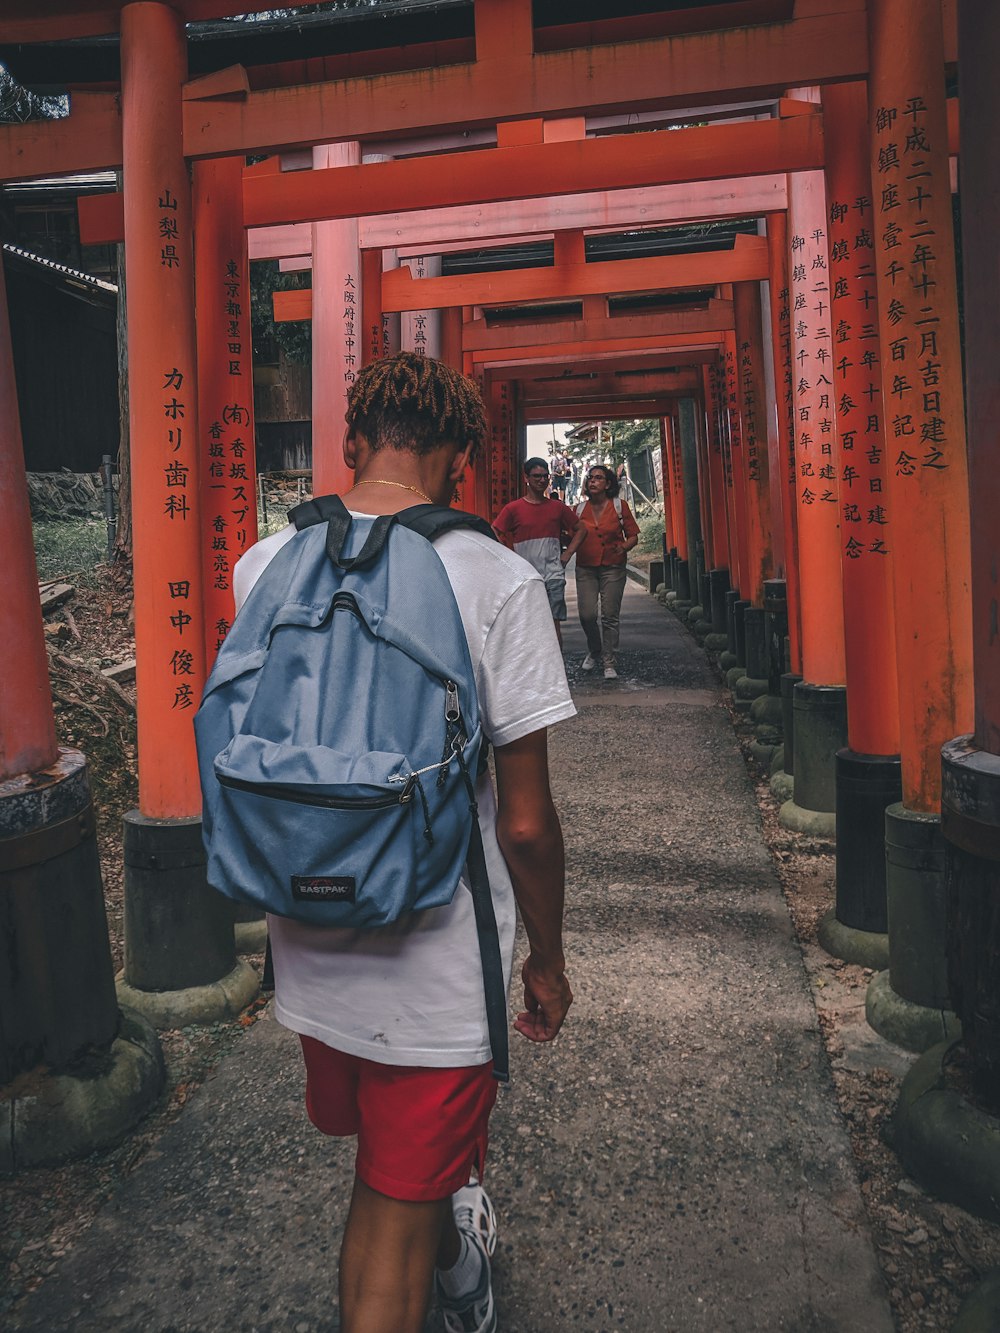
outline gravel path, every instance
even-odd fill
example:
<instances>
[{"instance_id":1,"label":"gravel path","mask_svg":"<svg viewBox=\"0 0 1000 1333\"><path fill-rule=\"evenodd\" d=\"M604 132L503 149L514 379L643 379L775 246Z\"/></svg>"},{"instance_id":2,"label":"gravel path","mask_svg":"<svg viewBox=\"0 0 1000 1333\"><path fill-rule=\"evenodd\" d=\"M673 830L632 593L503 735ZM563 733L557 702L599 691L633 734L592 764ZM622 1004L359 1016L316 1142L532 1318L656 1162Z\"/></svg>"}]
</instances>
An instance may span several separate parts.
<instances>
[{"instance_id":1,"label":"gravel path","mask_svg":"<svg viewBox=\"0 0 1000 1333\"><path fill-rule=\"evenodd\" d=\"M567 958L577 1002L555 1048L533 1048L515 1038L513 1083L494 1115L489 1182L502 1224L494 1277L502 1328L511 1333L625 1329L632 1333L775 1330L890 1333L893 1325L801 958L760 828L759 814L730 723L703 657L670 615L631 585L626 594L620 683L574 680L580 715L552 734L552 773L569 849ZM352 1145L322 1139L303 1116L297 1044L267 1017L253 1027L141 1161L91 1227L7 1325L12 1330L142 1330L147 1333L212 1333L221 1329L323 1333L337 1328L335 1273L340 1224L351 1177ZM571 622L565 641L572 674L583 655L583 638Z\"/></svg>"}]
</instances>

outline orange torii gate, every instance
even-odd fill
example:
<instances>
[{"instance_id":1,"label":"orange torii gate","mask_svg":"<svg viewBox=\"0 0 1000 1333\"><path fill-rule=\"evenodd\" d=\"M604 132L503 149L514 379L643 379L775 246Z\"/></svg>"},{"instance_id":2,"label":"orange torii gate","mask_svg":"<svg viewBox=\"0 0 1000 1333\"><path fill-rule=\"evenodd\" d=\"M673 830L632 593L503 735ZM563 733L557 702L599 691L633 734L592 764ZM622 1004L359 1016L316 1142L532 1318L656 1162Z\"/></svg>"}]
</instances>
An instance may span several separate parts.
<instances>
[{"instance_id":1,"label":"orange torii gate","mask_svg":"<svg viewBox=\"0 0 1000 1333\"><path fill-rule=\"evenodd\" d=\"M941 64L956 53L953 26L941 27L938 0L918 0L919 22L902 13L899 0L783 10L780 43L770 23L735 30L683 31L685 19L669 13L534 30L528 0L475 0L475 39L410 59L440 60L430 79L425 68L400 68L398 55L373 53L363 75L326 63L322 81L304 84L292 67L235 68L187 80L182 21L261 7L229 0L56 1L40 17L28 0L8 0L5 37L30 41L122 28L123 93L75 91L69 118L0 130L0 179L124 165L138 524L135 587L140 661L141 811L130 870L156 897L152 861L166 848L195 880L185 859L198 820L185 704L197 691L213 643L202 634L211 574L226 572L205 561L207 529L200 517L221 457L202 448L212 403L243 405L212 384L202 336L195 353L192 254L203 241L193 210L219 163L251 153L325 144L335 124L340 142L377 148L380 136L498 125L496 146L463 153L461 173L443 155L289 172L232 172L209 192L220 202L219 229L310 223L310 254L317 230L361 217L388 221L446 202L452 210L493 207L534 194L539 201L613 188L624 210L630 194L744 171L789 175L792 224L781 235L780 210L764 244L764 271L727 269L720 255L703 270L707 285L735 283L735 314L613 316L594 308L609 289L597 265L578 263L584 318L557 324L493 328L456 308L496 299L482 275L412 280L393 270L380 281L381 310L430 308L431 283L448 293L442 335L450 357L481 373L494 406L498 448L509 461L516 427L517 393L503 387L531 380L508 372L516 365L547 355L592 359L685 349L690 355L714 350L728 337L731 382L716 396L719 448L698 438L704 414L690 415L705 390L699 371L690 397L563 400L567 411L607 416L647 409L672 424L664 428L676 489L671 492L674 537L686 523L689 558L697 572L699 526L716 554L723 530L740 589L754 597L783 554L791 588L793 571L803 578L790 628L807 685L841 689L845 681L863 714L876 698L848 651L837 620L847 605L847 647L855 614L837 593L849 555L845 543L845 413L839 399L856 391L826 366L837 355L816 277L831 270L836 222L799 172L833 170L820 112L786 103L770 120L590 139L546 137L546 125L582 117L588 109L704 106L736 93L775 101L782 89L870 79L879 330L884 348L907 339L867 387L882 396L881 428L886 439L890 411L895 451L884 484L893 506L893 602L900 648L915 626L931 647L917 666L899 653L902 754L906 805L899 823L930 846L941 798L934 776L940 744L970 722L968 533L958 397L953 272L941 213L947 195L947 117ZM904 950L890 964L892 988L876 990L874 1004L901 1001L940 1012L940 949ZM916 201L901 198L894 173L916 162L925 141L933 159ZM900 232L926 222L919 211L929 199L936 247L893 255ZM898 918L927 943L930 933L915 902L933 899L936 888L903 889ZM760 313L753 305L767 279L777 395L767 382ZM198 928L212 956L213 984L228 975L230 956L210 924ZM549 297L565 295L559 286L573 262L554 265ZM185 162L205 162L192 200ZM17 673L11 697L15 711L31 692ZM244 335L234 311L225 341L242 346ZM750 12L743 0L726 5L726 23ZM614 44L629 41L627 83ZM970 837L954 792L956 836ZM928 673L931 706L922 708L922 672ZM222 466L238 466L231 435ZM786 516L775 543L776 498ZM989 744L989 728L977 717L977 739ZM906 449L909 429L924 451ZM907 137L893 132L912 116Z\"/></svg>"}]
</instances>

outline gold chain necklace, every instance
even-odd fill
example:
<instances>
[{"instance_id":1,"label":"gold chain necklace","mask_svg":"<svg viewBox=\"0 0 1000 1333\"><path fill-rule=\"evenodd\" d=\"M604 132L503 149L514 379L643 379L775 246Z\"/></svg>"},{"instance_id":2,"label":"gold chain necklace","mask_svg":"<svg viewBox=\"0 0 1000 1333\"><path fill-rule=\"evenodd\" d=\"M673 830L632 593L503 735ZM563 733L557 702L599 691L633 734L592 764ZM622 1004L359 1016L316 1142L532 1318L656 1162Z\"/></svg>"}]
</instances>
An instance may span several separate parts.
<instances>
[{"instance_id":1,"label":"gold chain necklace","mask_svg":"<svg viewBox=\"0 0 1000 1333\"><path fill-rule=\"evenodd\" d=\"M423 491L413 486L386 479L369 479L355 482L354 487L356 488L367 485L379 485L396 487L419 495L429 503L434 504L434 500Z\"/></svg>"}]
</instances>

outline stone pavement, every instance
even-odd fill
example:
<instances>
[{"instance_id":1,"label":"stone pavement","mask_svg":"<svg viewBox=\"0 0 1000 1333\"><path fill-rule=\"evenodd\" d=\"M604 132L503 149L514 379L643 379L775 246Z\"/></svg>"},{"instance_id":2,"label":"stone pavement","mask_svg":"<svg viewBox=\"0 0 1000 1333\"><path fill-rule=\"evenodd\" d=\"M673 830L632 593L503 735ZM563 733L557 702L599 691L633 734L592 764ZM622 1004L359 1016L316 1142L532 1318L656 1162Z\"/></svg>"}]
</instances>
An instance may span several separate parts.
<instances>
[{"instance_id":1,"label":"stone pavement","mask_svg":"<svg viewBox=\"0 0 1000 1333\"><path fill-rule=\"evenodd\" d=\"M513 1036L513 1082L495 1112L488 1182L501 1219L494 1280L502 1330L512 1333L563 1331L890 1333L893 1326L801 959L760 829L754 798L715 680L691 637L652 599L631 584L626 593L618 684L577 676L584 639L571 619L565 644L580 715L551 736L553 780L568 847L567 959L577 1002L555 1047L535 1048ZM10 1326L22 1331L330 1333L336 1329L336 1267L340 1228L352 1170L352 1145L323 1139L304 1118L297 1041L267 1017L248 1031Z\"/></svg>"}]
</instances>

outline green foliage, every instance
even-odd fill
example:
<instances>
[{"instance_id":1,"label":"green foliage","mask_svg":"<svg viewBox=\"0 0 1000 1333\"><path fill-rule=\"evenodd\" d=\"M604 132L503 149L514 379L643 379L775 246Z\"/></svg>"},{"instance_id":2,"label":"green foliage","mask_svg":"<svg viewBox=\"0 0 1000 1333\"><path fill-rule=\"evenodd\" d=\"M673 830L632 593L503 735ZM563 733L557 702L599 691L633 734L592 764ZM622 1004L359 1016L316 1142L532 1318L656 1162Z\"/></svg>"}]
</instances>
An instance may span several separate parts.
<instances>
[{"instance_id":1,"label":"green foliage","mask_svg":"<svg viewBox=\"0 0 1000 1333\"><path fill-rule=\"evenodd\" d=\"M57 118L66 114L67 102L65 97L40 96L27 90L14 79L4 66L0 64L0 123L23 123L34 120Z\"/></svg>"},{"instance_id":2,"label":"green foliage","mask_svg":"<svg viewBox=\"0 0 1000 1333\"><path fill-rule=\"evenodd\" d=\"M662 548L662 544L665 533L665 527L663 514L658 512L649 512L637 519L640 532L637 548L638 552L658 554Z\"/></svg>"},{"instance_id":3,"label":"green foliage","mask_svg":"<svg viewBox=\"0 0 1000 1333\"><path fill-rule=\"evenodd\" d=\"M609 427L611 439L610 449L617 462L649 448L654 449L659 447L660 441L658 421L651 419L612 422Z\"/></svg>"},{"instance_id":4,"label":"green foliage","mask_svg":"<svg viewBox=\"0 0 1000 1333\"><path fill-rule=\"evenodd\" d=\"M595 435L567 441L563 450L571 459L582 460L590 458L610 458L615 465L647 448L658 449L660 444L659 425L656 419L610 421L602 425L599 447Z\"/></svg>"},{"instance_id":5,"label":"green foliage","mask_svg":"<svg viewBox=\"0 0 1000 1333\"><path fill-rule=\"evenodd\" d=\"M77 576L82 573L88 573L107 559L107 526L103 519L70 519L61 521L35 522L34 527L35 554L39 580L48 580L63 576Z\"/></svg>"},{"instance_id":6,"label":"green foliage","mask_svg":"<svg viewBox=\"0 0 1000 1333\"><path fill-rule=\"evenodd\" d=\"M274 323L272 296L273 292L304 289L311 285L311 273L307 271L280 272L277 259L252 263L250 267L251 317L254 358L258 365L277 362L279 349L284 353L288 361L297 364L309 364L311 357L311 321L302 321Z\"/></svg>"}]
</instances>

